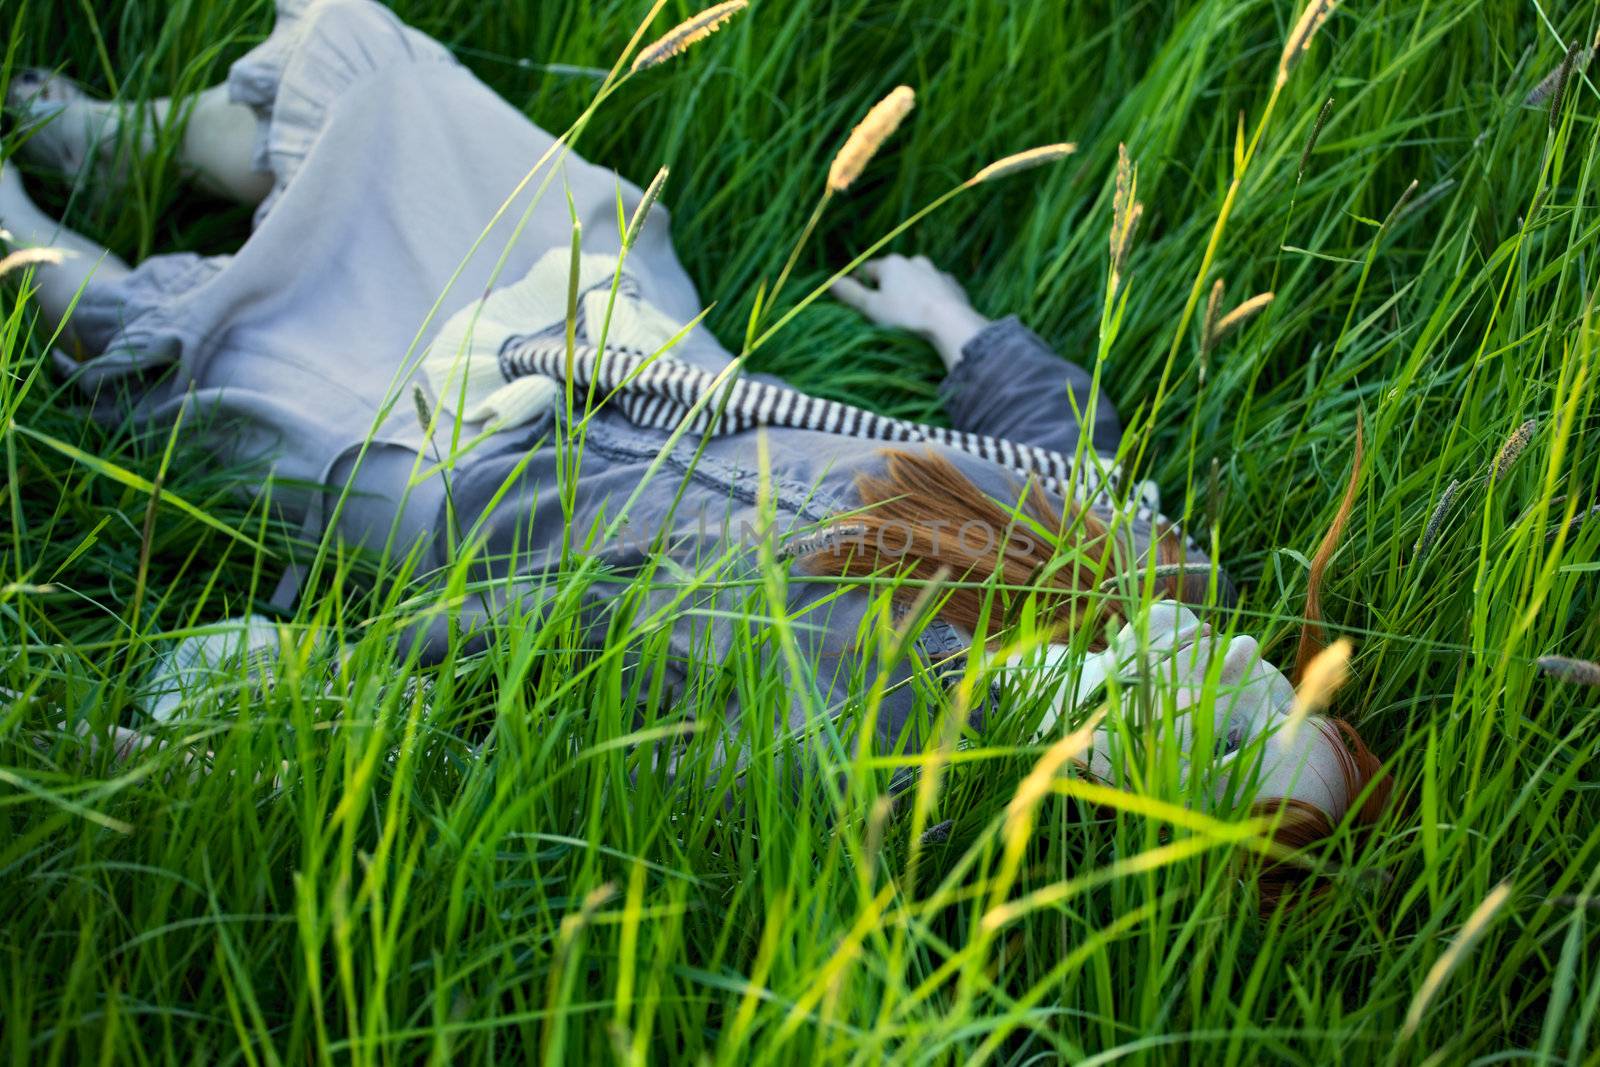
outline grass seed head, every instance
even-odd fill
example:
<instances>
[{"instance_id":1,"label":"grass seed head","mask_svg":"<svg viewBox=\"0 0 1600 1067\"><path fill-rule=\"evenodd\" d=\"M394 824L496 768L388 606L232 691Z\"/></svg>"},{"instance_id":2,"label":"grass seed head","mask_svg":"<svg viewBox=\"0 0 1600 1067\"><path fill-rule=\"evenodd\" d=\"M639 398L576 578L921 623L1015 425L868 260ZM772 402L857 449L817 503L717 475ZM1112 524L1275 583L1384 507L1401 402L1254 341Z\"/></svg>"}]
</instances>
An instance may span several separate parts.
<instances>
[{"instance_id":1,"label":"grass seed head","mask_svg":"<svg viewBox=\"0 0 1600 1067\"><path fill-rule=\"evenodd\" d=\"M1592 661L1550 655L1542 657L1537 660L1538 669L1543 673L1560 680L1589 687L1600 687L1600 664Z\"/></svg>"},{"instance_id":2,"label":"grass seed head","mask_svg":"<svg viewBox=\"0 0 1600 1067\"><path fill-rule=\"evenodd\" d=\"M1215 322L1211 340L1214 345L1234 329L1272 303L1275 298L1274 292L1265 292L1249 298Z\"/></svg>"},{"instance_id":3,"label":"grass seed head","mask_svg":"<svg viewBox=\"0 0 1600 1067\"><path fill-rule=\"evenodd\" d=\"M1337 6L1339 0L1310 0L1288 38L1281 56L1278 70L1277 83L1280 87L1287 82L1290 72L1297 61L1309 48L1317 33Z\"/></svg>"},{"instance_id":4,"label":"grass seed head","mask_svg":"<svg viewBox=\"0 0 1600 1067\"><path fill-rule=\"evenodd\" d=\"M1286 740L1292 740L1300 725L1306 718L1327 708L1333 695L1348 679L1348 666L1354 647L1347 638L1340 638L1316 654L1304 669L1284 731Z\"/></svg>"},{"instance_id":5,"label":"grass seed head","mask_svg":"<svg viewBox=\"0 0 1600 1067\"><path fill-rule=\"evenodd\" d=\"M1563 57L1562 61L1535 86L1524 99L1524 106L1537 107L1548 101L1549 124L1553 130L1558 124L1566 89L1571 76L1575 72L1581 73L1588 65L1595 53L1595 47L1581 49L1575 40Z\"/></svg>"},{"instance_id":6,"label":"grass seed head","mask_svg":"<svg viewBox=\"0 0 1600 1067\"><path fill-rule=\"evenodd\" d=\"M971 186L994 180L1056 161L1073 154L1076 150L1075 143L1059 143L1034 148L1007 156L989 164L977 172L966 184Z\"/></svg>"},{"instance_id":7,"label":"grass seed head","mask_svg":"<svg viewBox=\"0 0 1600 1067\"><path fill-rule=\"evenodd\" d=\"M1334 98L1329 97L1320 110L1301 154L1297 167L1296 184L1301 181L1312 153L1329 118L1334 105Z\"/></svg>"},{"instance_id":8,"label":"grass seed head","mask_svg":"<svg viewBox=\"0 0 1600 1067\"><path fill-rule=\"evenodd\" d=\"M1435 542L1461 486L1460 480L1452 480L1441 495L1429 517L1424 529L1414 546L1414 558L1421 558Z\"/></svg>"},{"instance_id":9,"label":"grass seed head","mask_svg":"<svg viewBox=\"0 0 1600 1067\"><path fill-rule=\"evenodd\" d=\"M1530 419L1522 424L1509 436L1496 455L1492 463L1492 476L1496 481L1501 480L1523 453L1533 438L1538 421Z\"/></svg>"},{"instance_id":10,"label":"grass seed head","mask_svg":"<svg viewBox=\"0 0 1600 1067\"><path fill-rule=\"evenodd\" d=\"M1215 342L1217 321L1220 316L1221 303L1225 293L1225 281L1219 277L1214 284L1209 296L1204 317L1202 321L1201 346L1202 355L1208 354Z\"/></svg>"},{"instance_id":11,"label":"grass seed head","mask_svg":"<svg viewBox=\"0 0 1600 1067\"><path fill-rule=\"evenodd\" d=\"M1143 206L1137 199L1137 165L1132 162L1125 144L1119 144L1110 246L1113 291L1118 287L1130 253L1137 227L1143 212Z\"/></svg>"},{"instance_id":12,"label":"grass seed head","mask_svg":"<svg viewBox=\"0 0 1600 1067\"><path fill-rule=\"evenodd\" d=\"M1206 375L1211 371L1211 349L1216 343L1216 322L1222 311L1222 294L1226 293L1227 287L1219 277L1215 285L1211 286L1211 296L1205 301L1205 318L1200 319L1200 366L1198 366L1198 380L1201 386L1205 386Z\"/></svg>"},{"instance_id":13,"label":"grass seed head","mask_svg":"<svg viewBox=\"0 0 1600 1067\"><path fill-rule=\"evenodd\" d=\"M915 92L908 86L902 85L897 87L875 105L852 131L849 137L832 162L828 173L827 187L832 192L844 192L856 180L889 137L896 131L915 105Z\"/></svg>"},{"instance_id":14,"label":"grass seed head","mask_svg":"<svg viewBox=\"0 0 1600 1067\"><path fill-rule=\"evenodd\" d=\"M681 54L691 47L712 35L748 6L748 0L726 0L691 17L640 51L630 69L635 72L657 66Z\"/></svg>"},{"instance_id":15,"label":"grass seed head","mask_svg":"<svg viewBox=\"0 0 1600 1067\"><path fill-rule=\"evenodd\" d=\"M1420 1025L1429 1004L1461 960L1470 952L1496 913L1510 895L1511 887L1508 883L1501 883L1495 887L1475 909L1463 925L1457 937L1443 952L1425 977L1417 991L1408 1010L1401 1032L1402 1040L1412 1037Z\"/></svg>"},{"instance_id":16,"label":"grass seed head","mask_svg":"<svg viewBox=\"0 0 1600 1067\"><path fill-rule=\"evenodd\" d=\"M1552 130L1558 129L1560 122L1560 118L1568 83L1580 53L1575 41L1570 47L1559 69L1557 83L1551 99L1549 113L1549 125Z\"/></svg>"},{"instance_id":17,"label":"grass seed head","mask_svg":"<svg viewBox=\"0 0 1600 1067\"><path fill-rule=\"evenodd\" d=\"M1568 522L1564 524L1558 523L1551 527L1546 538L1546 544L1553 544L1564 529L1569 539L1577 537L1584 526L1589 522L1600 518L1600 505L1596 505L1578 513Z\"/></svg>"},{"instance_id":18,"label":"grass seed head","mask_svg":"<svg viewBox=\"0 0 1600 1067\"><path fill-rule=\"evenodd\" d=\"M1564 87L1563 78L1569 77L1572 70L1582 71L1593 58L1595 51L1594 46L1580 50L1574 55L1571 48L1563 58L1527 95L1524 100L1524 106L1536 107L1544 103L1554 95L1559 87Z\"/></svg>"},{"instance_id":19,"label":"grass seed head","mask_svg":"<svg viewBox=\"0 0 1600 1067\"><path fill-rule=\"evenodd\" d=\"M17 270L36 265L59 265L70 254L64 250L53 248L29 248L10 253L0 260L0 277Z\"/></svg>"},{"instance_id":20,"label":"grass seed head","mask_svg":"<svg viewBox=\"0 0 1600 1067\"><path fill-rule=\"evenodd\" d=\"M568 912L560 922L559 933L561 946L565 948L579 932L590 924L598 910L612 899L616 893L615 884L606 882L585 894L577 910Z\"/></svg>"},{"instance_id":21,"label":"grass seed head","mask_svg":"<svg viewBox=\"0 0 1600 1067\"><path fill-rule=\"evenodd\" d=\"M425 435L432 424L432 409L422 386L419 382L413 386L413 401L419 425Z\"/></svg>"},{"instance_id":22,"label":"grass seed head","mask_svg":"<svg viewBox=\"0 0 1600 1067\"><path fill-rule=\"evenodd\" d=\"M882 847L886 829L893 811L894 800L887 795L876 798L866 821L863 849L863 857L866 869L871 869L875 864Z\"/></svg>"},{"instance_id":23,"label":"grass seed head","mask_svg":"<svg viewBox=\"0 0 1600 1067\"><path fill-rule=\"evenodd\" d=\"M643 193L628 224L624 242L624 248L632 248L646 223L650 212L658 199L669 174L669 167L662 166Z\"/></svg>"},{"instance_id":24,"label":"grass seed head","mask_svg":"<svg viewBox=\"0 0 1600 1067\"><path fill-rule=\"evenodd\" d=\"M1387 233L1406 212L1409 204L1420 185L1418 179L1413 179L1402 193L1381 225L1379 233Z\"/></svg>"}]
</instances>

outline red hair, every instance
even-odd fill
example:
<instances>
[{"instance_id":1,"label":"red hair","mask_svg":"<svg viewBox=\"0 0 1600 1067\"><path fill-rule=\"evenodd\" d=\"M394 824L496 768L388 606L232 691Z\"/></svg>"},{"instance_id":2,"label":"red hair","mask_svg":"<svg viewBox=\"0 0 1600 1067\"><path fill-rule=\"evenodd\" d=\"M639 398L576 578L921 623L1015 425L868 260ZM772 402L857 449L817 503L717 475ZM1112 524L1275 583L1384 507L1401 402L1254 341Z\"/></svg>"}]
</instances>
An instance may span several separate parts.
<instances>
[{"instance_id":1,"label":"red hair","mask_svg":"<svg viewBox=\"0 0 1600 1067\"><path fill-rule=\"evenodd\" d=\"M1025 595L1045 593L1039 604L1046 618L1065 633L1093 623L1096 636L1090 648L1102 647L1105 624L1125 617L1120 599L1100 590L1102 581L1115 574L1136 573L1137 565L1126 558L1127 534L1119 540L1105 521L1078 504L1054 505L1035 482L1024 495L1020 506L1007 508L983 492L948 459L936 454L886 450L884 476L860 475L855 483L863 508L836 523L821 547L800 557L807 573L866 579L896 573L920 585L937 585L945 578L957 583L941 590L940 616L971 634L979 633L990 613L1002 620ZM1156 595L1197 604L1204 600L1207 574L1167 574L1155 580ZM1156 564L1180 571L1185 558L1185 547L1170 525L1157 530L1151 542ZM985 544L975 548L959 532L975 527L985 533Z\"/></svg>"},{"instance_id":2,"label":"red hair","mask_svg":"<svg viewBox=\"0 0 1600 1067\"><path fill-rule=\"evenodd\" d=\"M1290 798L1276 798L1255 802L1250 813L1274 819L1269 835L1276 849L1273 858L1255 862L1262 910L1269 910L1288 894L1305 892L1314 897L1327 891L1331 883L1311 865L1294 857L1333 837L1337 828L1334 820L1312 805ZM1364 418L1357 410L1352 468L1341 502L1312 559L1309 571L1303 623L1292 678L1298 684L1308 664L1327 644L1322 624L1321 591L1326 569L1338 547L1355 507L1364 453ZM1363 800L1352 821L1358 831L1368 831L1380 821L1392 797L1394 782L1351 724L1341 719L1326 719L1316 724L1328 737L1340 761L1347 798Z\"/></svg>"},{"instance_id":3,"label":"red hair","mask_svg":"<svg viewBox=\"0 0 1600 1067\"><path fill-rule=\"evenodd\" d=\"M1316 806L1294 798L1272 798L1252 803L1249 814L1273 820L1267 835L1275 849L1272 857L1247 859L1246 866L1254 876L1260 892L1260 908L1268 912L1287 896L1300 893L1313 898L1327 891L1332 884L1316 865L1301 859L1299 855L1332 838L1338 829L1336 821ZM1391 800L1394 782L1351 724L1340 718L1314 720L1312 724L1328 737L1338 758L1347 798L1361 803L1354 811L1353 826L1365 834L1379 823Z\"/></svg>"}]
</instances>

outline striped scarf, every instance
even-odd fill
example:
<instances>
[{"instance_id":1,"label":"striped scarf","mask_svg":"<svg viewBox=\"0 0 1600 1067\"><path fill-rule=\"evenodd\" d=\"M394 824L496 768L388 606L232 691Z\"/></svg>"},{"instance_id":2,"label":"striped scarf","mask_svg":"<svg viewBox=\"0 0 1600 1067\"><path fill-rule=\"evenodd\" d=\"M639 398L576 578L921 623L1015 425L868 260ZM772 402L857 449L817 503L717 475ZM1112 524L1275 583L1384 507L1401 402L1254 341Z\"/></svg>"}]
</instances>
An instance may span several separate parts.
<instances>
[{"instance_id":1,"label":"striped scarf","mask_svg":"<svg viewBox=\"0 0 1600 1067\"><path fill-rule=\"evenodd\" d=\"M723 379L681 361L609 344L602 351L581 340L572 349L571 380L574 390L591 390L636 426L670 433L687 422L687 432L724 436L761 428L805 430L889 443L929 443L965 453L1040 484L1044 489L1103 511L1116 511L1115 495L1121 479L1113 460L1093 454L1081 465L1068 455L1021 442L907 421L771 383L734 377ZM535 375L565 382L569 367L566 339L544 332L509 336L500 349L499 369L506 382ZM1137 521L1168 523L1143 493L1123 505Z\"/></svg>"}]
</instances>

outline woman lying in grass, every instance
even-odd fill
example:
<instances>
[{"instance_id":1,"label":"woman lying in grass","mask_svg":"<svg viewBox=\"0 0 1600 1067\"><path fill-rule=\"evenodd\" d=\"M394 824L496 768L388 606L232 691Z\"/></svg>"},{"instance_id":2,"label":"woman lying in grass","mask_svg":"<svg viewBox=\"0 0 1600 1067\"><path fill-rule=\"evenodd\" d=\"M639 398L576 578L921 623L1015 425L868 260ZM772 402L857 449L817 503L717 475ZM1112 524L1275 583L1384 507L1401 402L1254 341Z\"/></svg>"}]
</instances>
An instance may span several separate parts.
<instances>
[{"instance_id":1,"label":"woman lying in grass","mask_svg":"<svg viewBox=\"0 0 1600 1067\"><path fill-rule=\"evenodd\" d=\"M799 577L779 589L790 657L772 654L788 696L772 727L798 735L883 684L874 740L884 750L929 738L951 670L968 662L974 634L1000 635L1020 614L1066 643L1023 649L978 641L982 662L1046 705L1044 732L1105 687L1162 677L1167 715L1101 727L1082 762L1091 774L1130 785L1131 753L1162 731L1183 754L1204 753L1208 789L1254 789L1254 801L1285 813L1277 832L1294 843L1325 837L1356 806L1376 812L1375 763L1351 728L1317 716L1284 730L1296 691L1250 639L1213 637L1211 629L1182 604L1227 599L1227 583L1157 512L1150 492L1124 493L1116 484L1120 425L1087 373L1057 356L1013 317L990 323L927 259L889 257L838 283L835 294L873 320L928 338L950 370L941 390L953 431L890 419L730 371L732 357L699 322L699 297L673 252L665 210L612 173L567 154L557 168L563 196L524 180L554 143L435 44L369 0L283 0L271 39L234 65L227 86L201 95L189 113L183 164L211 190L259 205L254 234L234 256L159 255L131 269L81 237L64 233L28 201L14 166L0 176L0 217L21 243L64 247L78 254L38 273L38 301L67 323L78 358L58 356L63 371L113 409L130 400L142 418L183 419L209 435L220 462L258 465L281 508L314 540L326 532L426 571L449 572L468 559L477 592L424 638L443 648L455 631L479 635L530 610L556 610L560 590L539 579L577 558L602 561L586 607L598 624L669 626L674 657L682 663L721 663L739 631L768 624L751 614L749 588L769 591L776 559L796 559ZM44 74L17 78L12 106L37 122L24 148L42 162L113 170L118 107ZM879 663L867 651L884 607L933 613L904 621L918 635L911 664ZM1165 600L1141 616L1120 611L1106 584L1149 582ZM873 596L870 580L892 571L923 597ZM759 712L724 693L730 737ZM293 600L298 571L280 589L280 606ZM573 216L582 224L581 255L573 251Z\"/></svg>"}]
</instances>

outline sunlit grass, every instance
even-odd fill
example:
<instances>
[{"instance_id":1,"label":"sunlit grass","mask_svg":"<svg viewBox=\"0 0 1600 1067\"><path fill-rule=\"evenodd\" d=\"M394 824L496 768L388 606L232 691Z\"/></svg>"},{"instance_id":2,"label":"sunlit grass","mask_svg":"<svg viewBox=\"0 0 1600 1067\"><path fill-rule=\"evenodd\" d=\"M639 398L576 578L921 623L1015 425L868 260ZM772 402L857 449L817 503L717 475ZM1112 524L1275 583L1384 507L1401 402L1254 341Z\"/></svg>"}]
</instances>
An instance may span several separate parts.
<instances>
[{"instance_id":1,"label":"sunlit grass","mask_svg":"<svg viewBox=\"0 0 1600 1067\"><path fill-rule=\"evenodd\" d=\"M1320 855L1333 887L1320 904L1261 916L1238 864L1261 840L1241 811L1199 807L1157 751L1137 796L1029 774L1062 738L1032 739L1043 708L1012 700L963 737L958 729L991 680L974 660L945 700L921 677L924 754L859 744L882 687L863 677L850 707L818 707L798 740L774 735L797 650L780 568L707 568L669 610L726 613L737 632L731 655L680 661L651 590L671 574L616 577L577 559L548 577L539 618L511 614L482 650L456 641L442 663L423 666L413 634L483 580L469 560L419 586L406 565L351 557L330 543L266 688L232 677L128 761L88 740L139 720L138 689L162 647L194 627L264 606L294 533L233 493L244 472L216 469L186 431L93 423L45 366L46 329L12 283L0 299L4 481L0 543L0 1043L15 1062L143 1061L814 1061L1381 1062L1471 1062L1513 1048L1535 1063L1586 1063L1600 1033L1600 701L1569 662L1600 659L1597 492L1597 92L1575 65L1559 111L1522 102L1597 25L1585 5L1348 0L1279 79L1301 3L1240 0L1115 5L855 0L755 4L707 41L614 87L607 83L648 4L396 3L546 129L582 127L577 149L644 185L665 165L676 243L729 347L793 314L751 358L808 390L912 417L937 416L935 355L807 293L904 220L1011 152L1071 140L1070 158L951 197L898 242L968 279L981 311L1017 314L1096 375L1131 427L1124 455L1158 481L1245 594L1232 626L1291 658L1313 553L1340 503L1362 415L1366 458L1345 543L1326 568L1327 627L1355 648L1333 704L1392 765L1398 805L1375 835L1342 834ZM271 22L255 0L63 5L21 0L6 9L7 71L43 63L129 100L213 84ZM117 196L33 174L40 202L125 255L227 249L247 232L249 212L195 199L178 180L170 131ZM917 109L820 213L829 159L872 104L902 83L916 88ZM1111 277L1118 145L1125 145L1144 209ZM910 655L885 592L868 647L888 658ZM796 248L791 284L751 315ZM644 41L696 13L671 2ZM1212 317L1202 301L1220 278L1230 296ZM734 695L747 717L733 734L722 711ZM583 609L597 596L612 602L606 627ZM1227 328L1225 309L1271 293Z\"/></svg>"}]
</instances>

